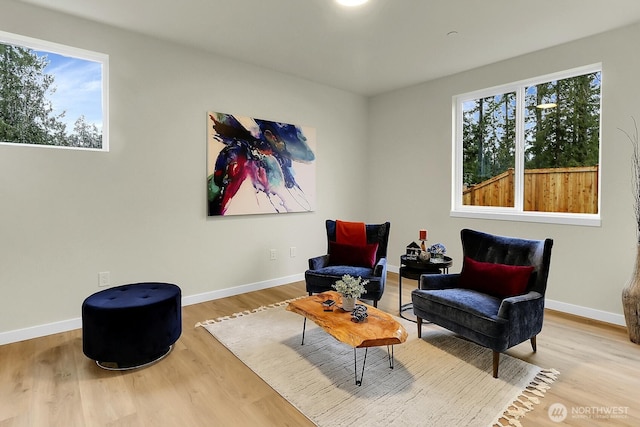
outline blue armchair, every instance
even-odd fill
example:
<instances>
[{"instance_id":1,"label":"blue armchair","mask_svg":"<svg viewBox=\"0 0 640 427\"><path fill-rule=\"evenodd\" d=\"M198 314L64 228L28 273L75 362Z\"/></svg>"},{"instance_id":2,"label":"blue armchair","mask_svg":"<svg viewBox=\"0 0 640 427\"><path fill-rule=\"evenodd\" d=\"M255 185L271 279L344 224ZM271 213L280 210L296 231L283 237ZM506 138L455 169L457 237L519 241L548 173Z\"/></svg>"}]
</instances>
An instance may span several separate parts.
<instances>
[{"instance_id":1,"label":"blue armchair","mask_svg":"<svg viewBox=\"0 0 640 427\"><path fill-rule=\"evenodd\" d=\"M537 350L536 337L543 327L544 303L553 239L531 240L493 235L463 228L461 236L464 259L462 272L454 274L421 275L419 289L412 291L413 309L417 319L419 337L421 337L423 319L443 327L475 343L493 350L493 377L497 378L500 353L526 340L530 340L533 350Z\"/></svg>"},{"instance_id":2,"label":"blue armchair","mask_svg":"<svg viewBox=\"0 0 640 427\"><path fill-rule=\"evenodd\" d=\"M333 290L332 285L344 275L348 274L354 277L360 277L370 281L365 286L366 292L361 299L371 300L376 308L384 292L387 274L387 262L386 258L390 226L389 222L381 224L366 224L366 242L370 245L377 244L377 249L374 254L372 265L342 265L331 260L331 246L336 240L336 220L325 220L328 247L327 254L309 259L309 268L305 273L306 290L310 295L327 291Z\"/></svg>"}]
</instances>

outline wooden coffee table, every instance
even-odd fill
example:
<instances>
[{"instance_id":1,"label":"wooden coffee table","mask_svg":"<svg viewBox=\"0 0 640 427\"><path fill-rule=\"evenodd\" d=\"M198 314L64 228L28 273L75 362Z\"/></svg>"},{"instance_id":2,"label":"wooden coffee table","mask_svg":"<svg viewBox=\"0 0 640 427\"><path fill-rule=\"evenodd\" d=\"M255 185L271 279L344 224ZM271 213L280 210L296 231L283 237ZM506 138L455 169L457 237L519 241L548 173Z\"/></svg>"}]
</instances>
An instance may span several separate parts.
<instances>
[{"instance_id":1,"label":"wooden coffee table","mask_svg":"<svg viewBox=\"0 0 640 427\"><path fill-rule=\"evenodd\" d=\"M352 346L354 350L354 374L356 385L361 386L365 366L368 347L382 346L386 345L389 359L389 367L393 370L393 346L405 342L407 338L407 333L404 327L390 315L376 308L366 304L368 317L361 323L351 322L351 313L341 309L342 299L340 294L332 291L319 294L295 300L288 304L287 310L304 316L302 339L301 345L304 345L304 337L307 319L311 320L339 341ZM360 379L358 376L356 352L356 348L364 348L365 352ZM324 311L322 302L332 298L336 303L331 311Z\"/></svg>"}]
</instances>

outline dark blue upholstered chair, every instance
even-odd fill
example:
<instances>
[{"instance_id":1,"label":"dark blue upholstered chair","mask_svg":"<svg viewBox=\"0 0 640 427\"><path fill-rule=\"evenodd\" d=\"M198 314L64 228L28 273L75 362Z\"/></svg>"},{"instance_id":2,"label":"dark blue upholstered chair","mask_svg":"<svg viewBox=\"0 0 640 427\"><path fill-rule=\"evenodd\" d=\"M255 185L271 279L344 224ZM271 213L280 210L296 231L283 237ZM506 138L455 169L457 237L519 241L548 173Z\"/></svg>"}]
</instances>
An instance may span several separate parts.
<instances>
[{"instance_id":1,"label":"dark blue upholstered chair","mask_svg":"<svg viewBox=\"0 0 640 427\"><path fill-rule=\"evenodd\" d=\"M366 224L366 234L367 244L378 243L378 248L376 254L376 265L372 268L343 265L329 265L329 254L327 254L309 259L309 268L305 273L306 289L309 295L333 290L332 285L345 274L369 280L365 287L367 291L361 299L371 300L376 307L384 292L387 273L387 261L386 257L390 227L390 222L380 224ZM336 240L336 220L326 220L327 244Z\"/></svg>"},{"instance_id":2,"label":"dark blue upholstered chair","mask_svg":"<svg viewBox=\"0 0 640 427\"><path fill-rule=\"evenodd\" d=\"M421 337L423 319L443 327L471 341L493 350L493 376L497 379L500 353L526 340L530 340L534 351L537 351L536 338L543 326L544 303L553 239L531 240L493 235L467 229L461 231L462 246L464 255L476 261L521 266L534 266L524 294L505 298L500 298L473 290L460 287L460 273L450 274L421 275L419 288L412 292L413 310L418 319L418 335Z\"/></svg>"}]
</instances>

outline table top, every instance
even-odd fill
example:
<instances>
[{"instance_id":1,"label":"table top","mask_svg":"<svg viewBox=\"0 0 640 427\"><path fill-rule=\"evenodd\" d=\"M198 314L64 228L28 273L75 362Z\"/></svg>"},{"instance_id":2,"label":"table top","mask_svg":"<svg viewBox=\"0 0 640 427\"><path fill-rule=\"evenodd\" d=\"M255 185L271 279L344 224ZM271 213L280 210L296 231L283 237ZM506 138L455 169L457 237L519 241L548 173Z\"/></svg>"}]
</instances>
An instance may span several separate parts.
<instances>
[{"instance_id":1,"label":"table top","mask_svg":"<svg viewBox=\"0 0 640 427\"><path fill-rule=\"evenodd\" d=\"M447 268L451 267L453 263L453 259L450 257L445 255L442 261L433 262L433 260L425 261L421 261L418 259L410 259L405 255L401 255L401 264L411 269L422 270L431 270L436 269Z\"/></svg>"},{"instance_id":2,"label":"table top","mask_svg":"<svg viewBox=\"0 0 640 427\"><path fill-rule=\"evenodd\" d=\"M295 300L288 304L287 310L301 315L311 320L339 341L357 348L400 344L406 341L408 335L405 329L393 316L374 307L360 302L358 303L366 306L368 316L364 322L356 323L351 321L351 313L343 310L338 306L342 304L342 299L340 293L333 291L323 293ZM324 311L322 302L329 299L336 301L332 311Z\"/></svg>"}]
</instances>

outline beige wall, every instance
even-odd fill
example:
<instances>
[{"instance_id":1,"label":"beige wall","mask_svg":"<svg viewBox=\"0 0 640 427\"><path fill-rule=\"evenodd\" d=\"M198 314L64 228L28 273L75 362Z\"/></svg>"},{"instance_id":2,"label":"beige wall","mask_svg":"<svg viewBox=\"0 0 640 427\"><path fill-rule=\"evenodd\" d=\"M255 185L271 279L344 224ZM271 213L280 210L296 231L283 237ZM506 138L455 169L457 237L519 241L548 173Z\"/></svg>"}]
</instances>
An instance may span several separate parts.
<instances>
[{"instance_id":1,"label":"beige wall","mask_svg":"<svg viewBox=\"0 0 640 427\"><path fill-rule=\"evenodd\" d=\"M376 212L389 209L393 230L391 237L391 259L396 264L403 247L416 238L419 228L428 228L431 243L443 242L457 262L453 269L459 272L461 255L459 229L467 227L494 233L532 238L552 237L554 244L547 297L549 306L618 323L622 321L621 291L630 277L635 257L636 239L631 186L630 145L618 128L632 129L631 115L640 121L640 84L640 61L629 47L640 41L640 26L636 25L415 86L377 96L370 100L369 123L373 157L378 173L369 180L371 186L385 198L370 198L369 210ZM573 226L492 220L479 220L451 217L452 99L455 95L598 62L603 63L602 104L602 227Z\"/></svg>"},{"instance_id":2,"label":"beige wall","mask_svg":"<svg viewBox=\"0 0 640 427\"><path fill-rule=\"evenodd\" d=\"M4 332L75 319L77 324L83 299L98 289L98 272L110 271L112 285L152 280L174 282L182 287L184 298L246 285L267 286L305 272L308 258L325 252L324 218L361 218L365 211L366 98L201 52L9 1L0 4L0 30L107 53L110 57L110 153L102 153L0 145L0 344ZM206 112L214 110L316 127L317 137L317 212L281 215L263 215L208 219L206 213ZM270 262L267 251L277 249L280 259ZM289 246L297 246L297 257L289 258ZM16 336L4 334L5 342Z\"/></svg>"}]
</instances>

